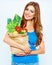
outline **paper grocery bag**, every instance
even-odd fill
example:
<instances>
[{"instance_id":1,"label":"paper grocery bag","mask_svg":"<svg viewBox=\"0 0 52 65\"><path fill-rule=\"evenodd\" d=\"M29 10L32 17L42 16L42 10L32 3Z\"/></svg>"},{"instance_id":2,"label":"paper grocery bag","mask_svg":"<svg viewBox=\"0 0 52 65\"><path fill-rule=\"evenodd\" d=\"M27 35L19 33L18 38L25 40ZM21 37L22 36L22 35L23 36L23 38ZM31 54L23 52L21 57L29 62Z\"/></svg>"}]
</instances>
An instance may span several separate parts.
<instances>
[{"instance_id":1,"label":"paper grocery bag","mask_svg":"<svg viewBox=\"0 0 52 65\"><path fill-rule=\"evenodd\" d=\"M15 41L16 43L17 41L17 44L25 45L29 45L28 41L28 37L27 33L23 34L19 34L15 35L11 33L9 35L11 39ZM23 52L24 51L17 48L11 46L11 48L10 46L12 54L15 54Z\"/></svg>"}]
</instances>

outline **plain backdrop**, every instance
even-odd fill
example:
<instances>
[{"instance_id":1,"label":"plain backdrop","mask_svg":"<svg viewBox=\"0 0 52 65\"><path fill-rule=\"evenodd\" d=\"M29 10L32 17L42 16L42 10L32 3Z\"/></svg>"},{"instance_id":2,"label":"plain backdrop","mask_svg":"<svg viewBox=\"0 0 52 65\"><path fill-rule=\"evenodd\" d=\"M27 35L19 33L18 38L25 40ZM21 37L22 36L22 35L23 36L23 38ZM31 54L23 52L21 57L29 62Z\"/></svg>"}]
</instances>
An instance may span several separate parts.
<instances>
[{"instance_id":1,"label":"plain backdrop","mask_svg":"<svg viewBox=\"0 0 52 65\"><path fill-rule=\"evenodd\" d=\"M39 58L40 62L39 61L40 65L52 65L52 50L51 52L52 46L52 0L0 0L0 65L11 65L11 53L9 45L7 45L7 44L3 42L3 38L6 32L6 30L7 18L12 18L13 20L14 15L17 14L21 16L22 18L23 11L26 4L31 1L34 1L39 3L41 12L40 15L41 13L41 20L43 27L43 31L45 46L45 54L39 54Z\"/></svg>"}]
</instances>

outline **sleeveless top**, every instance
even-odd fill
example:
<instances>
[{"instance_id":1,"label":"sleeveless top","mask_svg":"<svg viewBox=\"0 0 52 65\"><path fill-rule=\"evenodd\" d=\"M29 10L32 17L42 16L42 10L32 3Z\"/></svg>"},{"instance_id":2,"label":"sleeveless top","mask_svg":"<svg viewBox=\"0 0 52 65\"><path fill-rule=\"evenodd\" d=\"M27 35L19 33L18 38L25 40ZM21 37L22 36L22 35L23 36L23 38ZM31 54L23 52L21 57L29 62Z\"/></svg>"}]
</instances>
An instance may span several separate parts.
<instances>
[{"instance_id":1,"label":"sleeveless top","mask_svg":"<svg viewBox=\"0 0 52 65\"><path fill-rule=\"evenodd\" d=\"M12 59L12 62L21 63L34 63L39 62L39 59L38 54L34 54L25 56L17 56L13 54L11 55ZM38 39L35 31L31 32L27 32L29 45L30 45L30 49L33 51L34 50L36 50L36 43Z\"/></svg>"}]
</instances>

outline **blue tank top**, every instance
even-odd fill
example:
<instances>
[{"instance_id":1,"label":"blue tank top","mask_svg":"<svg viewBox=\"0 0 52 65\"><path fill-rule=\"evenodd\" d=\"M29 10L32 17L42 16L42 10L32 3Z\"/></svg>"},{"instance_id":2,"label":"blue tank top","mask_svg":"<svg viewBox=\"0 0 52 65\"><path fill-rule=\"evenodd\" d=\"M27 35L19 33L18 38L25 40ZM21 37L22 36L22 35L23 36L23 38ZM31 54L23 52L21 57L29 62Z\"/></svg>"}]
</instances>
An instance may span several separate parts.
<instances>
[{"instance_id":1,"label":"blue tank top","mask_svg":"<svg viewBox=\"0 0 52 65\"><path fill-rule=\"evenodd\" d=\"M37 54L30 55L24 56L17 56L13 54L12 54L11 58L12 56L12 62L23 63L34 63L39 62L39 59ZM38 39L35 31L31 32L27 32L28 38L29 42L28 40L30 47L30 49L33 50L31 51L36 50L36 43Z\"/></svg>"}]
</instances>

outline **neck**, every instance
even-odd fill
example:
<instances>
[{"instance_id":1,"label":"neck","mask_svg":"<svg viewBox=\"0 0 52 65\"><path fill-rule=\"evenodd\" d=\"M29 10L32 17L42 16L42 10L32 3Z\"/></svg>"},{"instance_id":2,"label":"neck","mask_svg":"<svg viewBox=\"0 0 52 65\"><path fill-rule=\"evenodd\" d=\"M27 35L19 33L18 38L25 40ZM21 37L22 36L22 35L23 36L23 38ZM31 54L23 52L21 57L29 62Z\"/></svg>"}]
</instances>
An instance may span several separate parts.
<instances>
[{"instance_id":1,"label":"neck","mask_svg":"<svg viewBox=\"0 0 52 65\"><path fill-rule=\"evenodd\" d=\"M33 25L34 21L27 21L27 26L29 26Z\"/></svg>"}]
</instances>

